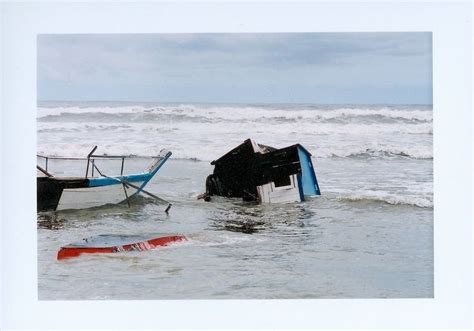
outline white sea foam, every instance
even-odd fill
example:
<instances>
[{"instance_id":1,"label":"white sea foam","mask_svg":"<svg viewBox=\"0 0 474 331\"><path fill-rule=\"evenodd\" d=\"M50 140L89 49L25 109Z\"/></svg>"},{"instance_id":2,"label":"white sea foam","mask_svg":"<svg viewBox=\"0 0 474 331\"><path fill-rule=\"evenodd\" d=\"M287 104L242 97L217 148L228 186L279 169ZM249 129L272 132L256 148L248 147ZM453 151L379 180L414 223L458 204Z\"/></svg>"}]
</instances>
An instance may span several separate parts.
<instances>
[{"instance_id":1,"label":"white sea foam","mask_svg":"<svg viewBox=\"0 0 474 331\"><path fill-rule=\"evenodd\" d=\"M157 106L153 107L137 106L119 106L113 107L109 106L99 107L38 107L38 118L50 116L57 116L69 114L83 115L98 114L133 114L138 115L142 114L177 115L183 115L190 118L195 118L200 117L210 119L227 120L257 120L262 121L279 119L296 121L305 120L317 121L341 118L366 117L371 116L384 117L392 119L402 119L412 121L419 121L432 122L432 111L427 110L380 107L370 108L350 108L346 107L336 108L321 107L319 108L302 106L297 108L272 107L240 106L200 106L183 104L175 106Z\"/></svg>"},{"instance_id":2,"label":"white sea foam","mask_svg":"<svg viewBox=\"0 0 474 331\"><path fill-rule=\"evenodd\" d=\"M243 132L247 131L262 132L278 132L284 134L328 135L335 134L354 135L358 134L371 135L385 133L429 134L432 134L432 123L411 124L391 123L380 124L346 123L341 124L327 123L314 123L308 122L295 124L290 122L278 123L269 123L271 122L259 123L254 121L238 122L215 122L217 123L163 121L149 122L111 122L113 123L96 122L92 120L77 122L72 121L60 122L50 122L38 121L38 128L42 130L61 128L65 130L80 130L85 131L97 129L115 129L132 128L138 135L143 131L150 131L168 129L172 129L186 131L190 129L199 130L206 132L219 134L223 132Z\"/></svg>"},{"instance_id":3,"label":"white sea foam","mask_svg":"<svg viewBox=\"0 0 474 331\"><path fill-rule=\"evenodd\" d=\"M258 237L252 237L238 233L225 232L220 234L214 237L195 235L191 235L187 237L188 239L187 244L190 245L202 247L207 247L229 245L235 245L244 244L250 242L255 243L264 242L268 240L266 238Z\"/></svg>"},{"instance_id":4,"label":"white sea foam","mask_svg":"<svg viewBox=\"0 0 474 331\"><path fill-rule=\"evenodd\" d=\"M320 162L341 163L348 168L335 176L344 176L345 171L351 173L359 170L351 168L356 164L367 166L366 160L376 160L388 175L382 181L390 181L391 176L401 181L397 173L403 172L405 166L418 167L421 161L433 159L432 132L432 110L413 107L359 107L295 107L288 109L273 107L200 106L190 105L162 106L91 106L85 107L72 106L51 108L43 107L38 109L37 131L38 135L38 153L46 155L85 157L94 146L99 145L96 154L121 155L139 155L148 156L157 155L163 147L173 152L173 159L198 160L210 162L250 137L258 142L279 148L299 143L306 147L313 155L316 167ZM414 195L404 189L401 195L387 190L382 192L367 190L340 193L339 199L381 201L391 204L403 204L425 207L432 207L432 188L413 187ZM419 180L416 176L405 182L405 187L412 187ZM354 177L334 179L345 181L353 185ZM422 167L429 172L430 163L426 162ZM355 177L366 176L366 173L356 173ZM322 185L327 177L323 175Z\"/></svg>"},{"instance_id":5,"label":"white sea foam","mask_svg":"<svg viewBox=\"0 0 474 331\"><path fill-rule=\"evenodd\" d=\"M100 145L99 151L109 154L124 154L147 155L158 152L160 148L172 149L175 158L211 161L234 145L250 137L259 142L277 147L283 147L298 142L310 149L314 156L319 158L342 157L408 157L422 159L432 159L432 113L429 109L381 107L364 108L344 107L295 107L259 106L205 106L187 105L145 106L141 105L101 106L89 105L85 107L74 106L42 107L38 108L38 150L43 153L55 155L73 154L77 156L86 155L93 145ZM327 121L337 118L342 120L335 122Z\"/></svg>"},{"instance_id":6,"label":"white sea foam","mask_svg":"<svg viewBox=\"0 0 474 331\"><path fill-rule=\"evenodd\" d=\"M323 146L315 150L315 156L324 158L333 157L382 157L407 157L417 159L433 159L433 150L431 145L425 146L420 146L390 145L382 144L378 145L374 144L364 144L360 145L350 145L328 146Z\"/></svg>"},{"instance_id":7,"label":"white sea foam","mask_svg":"<svg viewBox=\"0 0 474 331\"><path fill-rule=\"evenodd\" d=\"M115 142L109 139L98 144L96 140L70 142L56 141L50 140L48 144L42 143L38 144L38 151L40 154L53 156L66 156L82 157L88 154L93 146L99 145L97 152L99 154L116 155L131 155L148 156L157 155L162 148L173 151L173 159L196 160L210 162L229 150L232 147L242 142L242 140L231 140L223 141L218 144L212 145L202 144L198 142L191 143L187 143L183 140L179 141L172 141L166 140L134 142L124 141ZM394 158L433 159L432 149L428 147L384 146L380 146L376 149L353 146L328 146L316 147L303 143L304 146L309 149L316 159L321 158L333 158L331 157L350 158ZM291 144L287 144L280 147L284 147Z\"/></svg>"},{"instance_id":8,"label":"white sea foam","mask_svg":"<svg viewBox=\"0 0 474 331\"><path fill-rule=\"evenodd\" d=\"M143 113L147 108L140 106L133 106L113 107L109 106L93 107L87 107L70 106L66 107L38 107L37 117L40 118L48 116L57 116L67 114L94 114L92 113L116 114Z\"/></svg>"},{"instance_id":9,"label":"white sea foam","mask_svg":"<svg viewBox=\"0 0 474 331\"><path fill-rule=\"evenodd\" d=\"M426 196L415 195L397 194L391 194L386 192L374 191L366 191L364 192L360 192L337 196L337 200L352 201L378 201L394 205L409 205L416 206L422 208L433 208L433 201L432 197Z\"/></svg>"},{"instance_id":10,"label":"white sea foam","mask_svg":"<svg viewBox=\"0 0 474 331\"><path fill-rule=\"evenodd\" d=\"M298 142L305 146L318 158L343 157L407 157L423 159L433 158L431 128L428 124L417 124L414 128L409 125L376 125L352 124L341 125L335 124L305 124L296 126L288 123L259 125L255 123L244 124L240 123L224 123L207 125L203 123L146 123L38 122L39 150L53 154L73 154L86 155L92 146L99 145L99 151L109 154L120 154L127 153L141 155L149 155L151 150L166 148L173 151L176 158L205 160L210 161L233 146L250 137L261 143L281 148Z\"/></svg>"}]
</instances>

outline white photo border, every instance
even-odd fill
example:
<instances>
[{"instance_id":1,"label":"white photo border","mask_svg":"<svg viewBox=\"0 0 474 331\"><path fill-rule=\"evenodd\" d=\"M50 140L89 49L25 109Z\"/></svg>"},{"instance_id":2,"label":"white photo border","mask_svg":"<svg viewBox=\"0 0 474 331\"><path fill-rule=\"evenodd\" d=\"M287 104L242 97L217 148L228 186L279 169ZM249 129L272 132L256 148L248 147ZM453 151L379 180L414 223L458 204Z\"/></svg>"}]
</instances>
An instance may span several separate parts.
<instances>
[{"instance_id":1,"label":"white photo border","mask_svg":"<svg viewBox=\"0 0 474 331\"><path fill-rule=\"evenodd\" d=\"M9 328L177 328L442 328L469 328L472 321L472 104L472 4L468 2L351 2L346 2L204 3L111 2L51 3L2 3L2 45L2 165L2 307L4 327ZM368 31L385 32L432 32L433 42L434 174L434 247L435 297L431 299L366 299L238 300L66 301L39 301L37 283L36 173L35 169L37 96L36 91L37 35L55 33L130 33L269 32L364 32Z\"/></svg>"}]
</instances>

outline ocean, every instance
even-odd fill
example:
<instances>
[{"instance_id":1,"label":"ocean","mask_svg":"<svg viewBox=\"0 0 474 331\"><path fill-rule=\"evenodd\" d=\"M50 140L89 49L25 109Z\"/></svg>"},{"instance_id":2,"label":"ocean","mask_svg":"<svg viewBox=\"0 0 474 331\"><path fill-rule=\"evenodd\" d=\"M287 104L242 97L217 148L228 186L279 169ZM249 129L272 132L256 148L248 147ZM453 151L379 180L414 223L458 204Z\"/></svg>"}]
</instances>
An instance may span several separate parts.
<instances>
[{"instance_id":1,"label":"ocean","mask_svg":"<svg viewBox=\"0 0 474 331\"><path fill-rule=\"evenodd\" d=\"M148 191L172 202L173 206L167 216L164 206L142 196L129 208L127 204L38 216L38 296L40 300L137 299L286 299L323 298L433 298L433 113L431 105L210 104L187 104L104 102L39 102L37 114L38 155L84 157L98 144L97 154L151 156L163 149L171 150L173 155L147 187ZM237 199L214 198L210 203L196 199L205 189L205 179L212 171L211 162L248 138L262 144L279 148L299 143L311 152L322 195L300 203L261 205L245 203ZM89 236L104 234L148 234L157 232L183 234L190 240L151 251L82 256L75 259L56 261L56 255L60 247ZM71 167L57 168L58 174L83 173L84 169ZM137 169L143 161L136 157L130 166Z\"/></svg>"}]
</instances>

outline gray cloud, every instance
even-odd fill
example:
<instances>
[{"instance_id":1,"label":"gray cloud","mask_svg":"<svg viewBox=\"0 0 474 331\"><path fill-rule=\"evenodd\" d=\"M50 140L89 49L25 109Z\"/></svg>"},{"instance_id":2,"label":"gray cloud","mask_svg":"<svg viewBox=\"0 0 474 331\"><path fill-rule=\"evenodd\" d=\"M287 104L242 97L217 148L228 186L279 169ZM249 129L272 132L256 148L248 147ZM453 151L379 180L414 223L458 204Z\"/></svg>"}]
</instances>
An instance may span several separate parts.
<instances>
[{"instance_id":1,"label":"gray cloud","mask_svg":"<svg viewBox=\"0 0 474 331\"><path fill-rule=\"evenodd\" d=\"M398 92L411 87L425 92L422 98L412 98L414 102L430 102L431 88L431 33L313 33L273 34L188 34L38 35L38 93L40 99L85 99L91 96L90 89L95 88L94 96L101 99L142 98L159 101L192 101L260 102L285 101L285 93L290 102L315 102L325 98L314 92L319 88L334 92L326 98L333 99L339 89L347 90L351 88L370 102L377 88L383 87L386 94L393 87L393 99L407 100ZM124 95L124 88L130 93Z\"/></svg>"}]
</instances>

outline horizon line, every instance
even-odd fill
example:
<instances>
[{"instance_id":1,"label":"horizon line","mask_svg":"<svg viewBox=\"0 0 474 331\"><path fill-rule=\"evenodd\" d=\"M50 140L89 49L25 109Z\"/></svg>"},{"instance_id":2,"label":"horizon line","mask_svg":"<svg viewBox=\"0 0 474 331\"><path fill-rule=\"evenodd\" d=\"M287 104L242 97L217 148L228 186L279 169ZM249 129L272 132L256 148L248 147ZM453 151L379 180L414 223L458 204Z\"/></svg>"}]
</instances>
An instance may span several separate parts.
<instances>
[{"instance_id":1,"label":"horizon line","mask_svg":"<svg viewBox=\"0 0 474 331\"><path fill-rule=\"evenodd\" d=\"M267 102L263 101L259 102L236 102L196 101L154 101L120 100L37 100L37 104L41 102L76 102L91 103L95 102L114 103L151 103L174 104L237 104L235 105L244 104L262 104L273 105L271 104L292 105L298 104L307 105L412 105L433 106L433 103L395 103L391 102L383 103L379 102L375 103L359 102L345 102L341 103L323 102L322 103L318 102Z\"/></svg>"}]
</instances>

